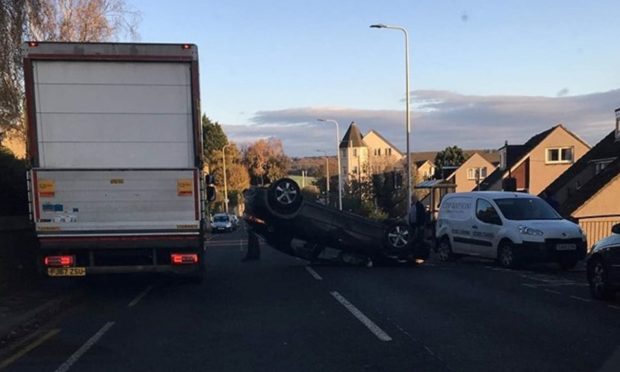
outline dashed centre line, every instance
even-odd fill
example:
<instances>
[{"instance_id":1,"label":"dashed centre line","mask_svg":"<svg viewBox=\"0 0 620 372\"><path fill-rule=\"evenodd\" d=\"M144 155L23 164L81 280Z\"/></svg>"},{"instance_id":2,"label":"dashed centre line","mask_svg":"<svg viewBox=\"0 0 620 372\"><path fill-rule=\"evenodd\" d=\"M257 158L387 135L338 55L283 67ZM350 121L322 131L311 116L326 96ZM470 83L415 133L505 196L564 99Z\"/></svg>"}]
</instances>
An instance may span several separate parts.
<instances>
[{"instance_id":1,"label":"dashed centre line","mask_svg":"<svg viewBox=\"0 0 620 372\"><path fill-rule=\"evenodd\" d=\"M69 370L92 346L98 342L101 338L116 322L107 322L98 332L89 339L74 353L62 364L54 372L65 372Z\"/></svg>"},{"instance_id":2,"label":"dashed centre line","mask_svg":"<svg viewBox=\"0 0 620 372\"><path fill-rule=\"evenodd\" d=\"M384 331L365 315L345 298L336 291L333 291L329 293L348 310L353 315L363 324L380 340L386 342L392 341L392 338Z\"/></svg>"},{"instance_id":3,"label":"dashed centre line","mask_svg":"<svg viewBox=\"0 0 620 372\"><path fill-rule=\"evenodd\" d=\"M570 298L584 302L591 302L591 300L576 296L572 295L571 294Z\"/></svg>"},{"instance_id":4,"label":"dashed centre line","mask_svg":"<svg viewBox=\"0 0 620 372\"><path fill-rule=\"evenodd\" d=\"M309 266L305 266L306 269L311 276L315 279L320 281L322 278L313 268Z\"/></svg>"},{"instance_id":5,"label":"dashed centre line","mask_svg":"<svg viewBox=\"0 0 620 372\"><path fill-rule=\"evenodd\" d=\"M152 288L152 286L148 286L148 287L134 298L127 306L129 308L130 308L136 305Z\"/></svg>"}]
</instances>

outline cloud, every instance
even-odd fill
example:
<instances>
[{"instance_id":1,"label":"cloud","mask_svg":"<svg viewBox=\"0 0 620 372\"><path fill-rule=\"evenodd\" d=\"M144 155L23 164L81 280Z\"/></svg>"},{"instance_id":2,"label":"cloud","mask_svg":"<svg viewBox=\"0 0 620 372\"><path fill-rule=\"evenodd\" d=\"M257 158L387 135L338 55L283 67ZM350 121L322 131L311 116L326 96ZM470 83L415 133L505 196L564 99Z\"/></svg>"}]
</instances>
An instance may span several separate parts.
<instances>
[{"instance_id":1,"label":"cloud","mask_svg":"<svg viewBox=\"0 0 620 372\"><path fill-rule=\"evenodd\" d=\"M447 146L457 145L463 148L500 148L506 139L511 143L522 143L535 134L561 123L593 145L614 128L614 109L620 106L620 89L606 92L575 96L544 97L530 96L488 96L466 95L448 91L422 90L413 92L412 137L412 151L426 151L442 149ZM375 129L400 149L405 150L405 135L404 112L396 110L371 110L351 108L309 107L256 112L248 125L223 125L228 137L237 142L244 143L273 136L282 139L286 153L293 156L316 155L316 148L335 153L336 143L334 126L328 123L317 122L317 118L335 119L340 123L341 137L351 121L355 121L364 133Z\"/></svg>"}]
</instances>

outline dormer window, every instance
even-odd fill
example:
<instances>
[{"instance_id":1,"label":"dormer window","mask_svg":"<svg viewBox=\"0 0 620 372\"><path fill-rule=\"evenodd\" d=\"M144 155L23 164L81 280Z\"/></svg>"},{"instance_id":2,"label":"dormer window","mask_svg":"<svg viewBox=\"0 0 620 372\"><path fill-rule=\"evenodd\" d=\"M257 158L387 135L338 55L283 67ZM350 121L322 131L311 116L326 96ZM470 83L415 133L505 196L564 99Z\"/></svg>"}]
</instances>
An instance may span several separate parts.
<instances>
[{"instance_id":1,"label":"dormer window","mask_svg":"<svg viewBox=\"0 0 620 372\"><path fill-rule=\"evenodd\" d=\"M616 122L615 137L616 141L620 141L620 108L615 110Z\"/></svg>"},{"instance_id":2,"label":"dormer window","mask_svg":"<svg viewBox=\"0 0 620 372\"><path fill-rule=\"evenodd\" d=\"M506 163L506 151L507 153L506 147L505 147L501 149L499 154L500 156L500 168L501 170L505 170L507 166Z\"/></svg>"},{"instance_id":3,"label":"dormer window","mask_svg":"<svg viewBox=\"0 0 620 372\"><path fill-rule=\"evenodd\" d=\"M559 147L557 148L546 148L546 163L550 164L573 163L573 147Z\"/></svg>"}]
</instances>

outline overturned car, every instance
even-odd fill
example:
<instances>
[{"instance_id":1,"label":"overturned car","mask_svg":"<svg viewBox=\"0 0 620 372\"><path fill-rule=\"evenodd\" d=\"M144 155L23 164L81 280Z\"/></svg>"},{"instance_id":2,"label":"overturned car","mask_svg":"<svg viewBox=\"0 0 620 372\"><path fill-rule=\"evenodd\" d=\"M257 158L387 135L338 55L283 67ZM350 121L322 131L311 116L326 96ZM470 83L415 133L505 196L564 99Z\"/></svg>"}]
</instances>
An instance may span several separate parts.
<instances>
[{"instance_id":1,"label":"overturned car","mask_svg":"<svg viewBox=\"0 0 620 372\"><path fill-rule=\"evenodd\" d=\"M388 220L381 222L323 205L317 202L305 200L297 183L290 178L283 178L274 182L268 187L253 187L245 192L245 219L251 229L265 239L267 243L276 249L287 254L314 262L327 261L354 264L369 264L373 262L414 262L427 259L430 251L430 245L422 243L414 244L414 232L404 220Z\"/></svg>"}]
</instances>

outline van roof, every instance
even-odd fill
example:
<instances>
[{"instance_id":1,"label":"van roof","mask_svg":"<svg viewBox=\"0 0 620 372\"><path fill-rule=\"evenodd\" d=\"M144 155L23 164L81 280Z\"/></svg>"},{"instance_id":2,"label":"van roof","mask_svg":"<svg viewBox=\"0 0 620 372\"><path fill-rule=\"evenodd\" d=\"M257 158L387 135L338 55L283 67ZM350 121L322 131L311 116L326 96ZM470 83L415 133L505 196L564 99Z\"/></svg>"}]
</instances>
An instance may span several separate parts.
<instances>
[{"instance_id":1,"label":"van roof","mask_svg":"<svg viewBox=\"0 0 620 372\"><path fill-rule=\"evenodd\" d=\"M527 193L518 192L500 191L473 191L471 192L461 192L449 193L444 197L469 197L482 196L493 199L500 198L534 198L537 196Z\"/></svg>"}]
</instances>

